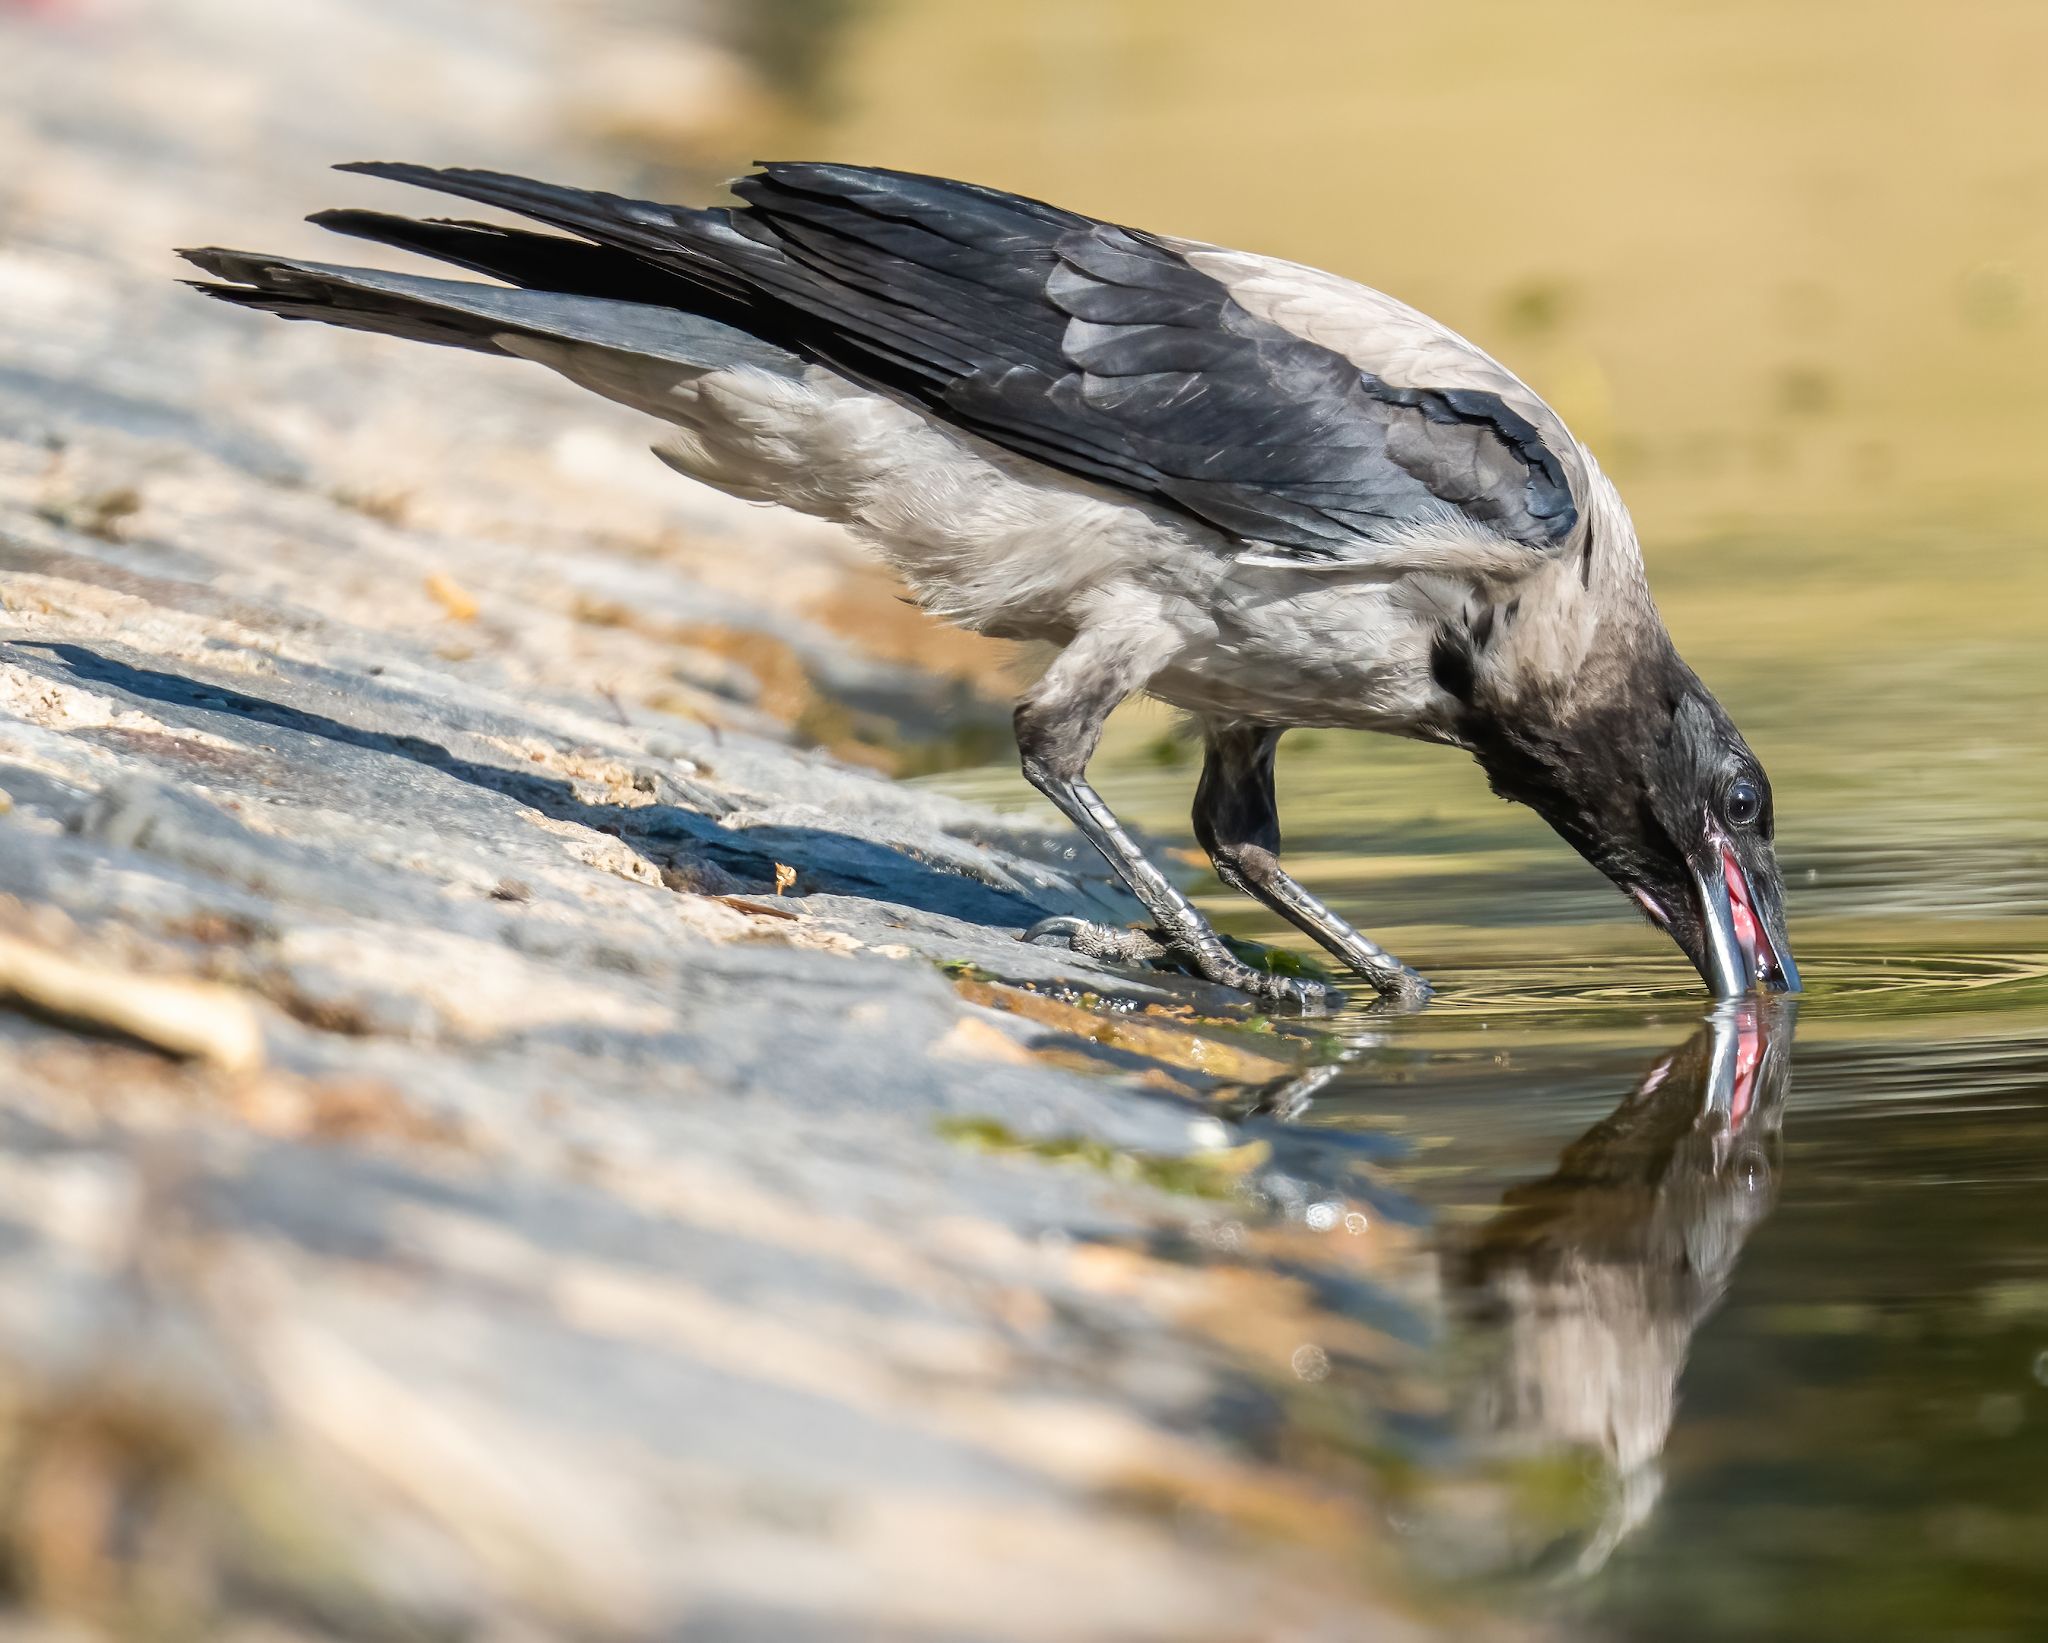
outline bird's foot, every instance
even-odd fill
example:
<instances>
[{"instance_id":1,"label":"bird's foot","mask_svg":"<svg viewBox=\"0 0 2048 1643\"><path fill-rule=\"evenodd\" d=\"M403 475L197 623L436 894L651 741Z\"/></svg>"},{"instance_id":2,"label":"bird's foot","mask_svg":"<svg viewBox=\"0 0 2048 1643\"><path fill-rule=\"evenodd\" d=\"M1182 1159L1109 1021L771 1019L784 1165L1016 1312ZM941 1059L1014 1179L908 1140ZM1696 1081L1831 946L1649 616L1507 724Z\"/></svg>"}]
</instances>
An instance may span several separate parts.
<instances>
[{"instance_id":1,"label":"bird's foot","mask_svg":"<svg viewBox=\"0 0 2048 1643\"><path fill-rule=\"evenodd\" d=\"M1371 984L1379 996L1370 1009L1380 1013L1414 1013L1427 1005L1434 996L1433 988L1422 975L1389 956L1385 963L1377 963L1370 966L1354 963L1351 967Z\"/></svg>"},{"instance_id":2,"label":"bird's foot","mask_svg":"<svg viewBox=\"0 0 2048 1643\"><path fill-rule=\"evenodd\" d=\"M1230 957L1220 961L1188 953L1183 962L1207 979L1248 993L1278 1013L1313 1016L1326 1014L1344 1001L1335 987L1306 977L1284 975L1259 969Z\"/></svg>"},{"instance_id":3,"label":"bird's foot","mask_svg":"<svg viewBox=\"0 0 2048 1643\"><path fill-rule=\"evenodd\" d=\"M1037 945L1064 945L1077 954L1124 966L1169 961L1211 982L1243 991L1279 1011L1316 1016L1327 1012L1340 998L1335 989L1319 981L1265 971L1239 960L1214 941L1175 940L1162 931L1110 926L1071 917L1053 917L1041 921L1026 931L1023 940Z\"/></svg>"}]
</instances>

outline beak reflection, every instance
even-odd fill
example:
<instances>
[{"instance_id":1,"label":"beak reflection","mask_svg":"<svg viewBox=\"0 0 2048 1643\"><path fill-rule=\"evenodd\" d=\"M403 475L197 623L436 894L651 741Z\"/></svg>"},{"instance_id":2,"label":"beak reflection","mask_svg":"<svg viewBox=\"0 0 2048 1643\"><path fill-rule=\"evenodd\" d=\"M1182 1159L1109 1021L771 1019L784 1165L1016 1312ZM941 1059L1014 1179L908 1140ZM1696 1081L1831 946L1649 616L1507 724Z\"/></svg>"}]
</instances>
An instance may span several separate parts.
<instances>
[{"instance_id":1,"label":"beak reflection","mask_svg":"<svg viewBox=\"0 0 2048 1643\"><path fill-rule=\"evenodd\" d=\"M1480 1344L1482 1367L1465 1403L1464 1421L1481 1453L1513 1458L1572 1451L1597 1453L1612 1484L1596 1524L1577 1538L1576 1573L1590 1573L1648 1515L1660 1489L1658 1462L1673 1420L1677 1388L1693 1334L1724 1295L1744 1243L1774 1203L1794 1010L1789 1002L1748 999L1719 1008L1708 1025L1660 1062L1612 1113L1566 1148L1551 1175L1508 1192L1498 1214L1446 1256L1445 1269Z\"/></svg>"}]
</instances>

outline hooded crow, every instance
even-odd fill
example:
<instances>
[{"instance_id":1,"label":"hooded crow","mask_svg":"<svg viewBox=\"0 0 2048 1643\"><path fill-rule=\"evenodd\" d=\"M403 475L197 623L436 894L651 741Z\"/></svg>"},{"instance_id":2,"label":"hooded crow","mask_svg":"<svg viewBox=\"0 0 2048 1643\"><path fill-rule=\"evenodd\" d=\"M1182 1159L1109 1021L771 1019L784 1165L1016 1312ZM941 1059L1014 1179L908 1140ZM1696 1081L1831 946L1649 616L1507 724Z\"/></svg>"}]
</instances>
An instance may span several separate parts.
<instances>
[{"instance_id":1,"label":"hooded crow","mask_svg":"<svg viewBox=\"0 0 2048 1643\"><path fill-rule=\"evenodd\" d=\"M476 171L377 163L342 167L518 213L550 231L336 210L313 222L489 276L496 284L427 278L215 249L183 253L216 280L198 289L249 308L535 361L672 426L656 454L692 479L841 523L876 546L930 612L988 635L1050 642L1059 653L1014 715L1024 774L1104 853L1153 918L1150 935L1055 920L1029 934L1109 957L1159 956L1283 1006L1320 1008L1326 989L1245 965L1128 835L1085 777L1107 715L1141 690L1193 714L1207 741L1194 828L1222 878L1287 918L1393 999L1426 998L1419 975L1337 917L1282 869L1273 780L1275 744L1290 726L1366 729L1469 749L1501 796L1528 804L1666 930L1718 996L1795 988L1766 775L1725 712L1676 653L1649 594L1634 529L1616 491L1554 412L1503 366L1452 332L1388 296L1305 266L1118 226L989 187L831 163L769 164L734 184L739 206L696 210Z\"/></svg>"}]
</instances>

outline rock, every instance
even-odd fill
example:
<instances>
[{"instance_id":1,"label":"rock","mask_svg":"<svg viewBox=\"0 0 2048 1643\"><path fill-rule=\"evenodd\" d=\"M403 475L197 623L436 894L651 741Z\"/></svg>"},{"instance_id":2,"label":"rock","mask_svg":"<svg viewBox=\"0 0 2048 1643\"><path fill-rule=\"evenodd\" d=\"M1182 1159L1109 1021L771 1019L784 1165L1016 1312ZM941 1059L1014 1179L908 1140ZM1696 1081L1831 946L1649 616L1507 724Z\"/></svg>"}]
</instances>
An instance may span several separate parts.
<instances>
[{"instance_id":1,"label":"rock","mask_svg":"<svg viewBox=\"0 0 2048 1643\"><path fill-rule=\"evenodd\" d=\"M848 574L844 540L689 487L640 454L649 430L535 371L220 309L172 280L172 243L318 244L297 219L316 205L409 203L322 168L369 150L603 179L618 172L564 127L557 72L605 11L551 0L314 0L268 8L166 0L99 29L7 8L0 18L0 880L16 910L1 956L0 1062L0 1543L8 1600L213 1636L1162 1637L1420 1635L1359 1573L1382 1516L1370 1495L1254 1458L1222 1411L1297 1397L1289 1359L1309 1328L1367 1359L1385 1331L1303 1313L1316 1246L1263 1269L1234 1229L1286 1194L1373 1191L1339 1141L1216 1116L1223 1082L1165 1055L1167 1017L1075 1047L1086 999L1243 1017L1241 999L1170 975L1126 975L1015 939L1042 915L1132 916L1107 874L1060 838L804 749L729 668L675 651L686 624L767 632L868 716L941 712L951 687L861 653L801 615ZM1291 1078L1302 1053L1231 1042L1233 1079ZM1348 1277L1403 1317L1392 1265Z\"/></svg>"}]
</instances>

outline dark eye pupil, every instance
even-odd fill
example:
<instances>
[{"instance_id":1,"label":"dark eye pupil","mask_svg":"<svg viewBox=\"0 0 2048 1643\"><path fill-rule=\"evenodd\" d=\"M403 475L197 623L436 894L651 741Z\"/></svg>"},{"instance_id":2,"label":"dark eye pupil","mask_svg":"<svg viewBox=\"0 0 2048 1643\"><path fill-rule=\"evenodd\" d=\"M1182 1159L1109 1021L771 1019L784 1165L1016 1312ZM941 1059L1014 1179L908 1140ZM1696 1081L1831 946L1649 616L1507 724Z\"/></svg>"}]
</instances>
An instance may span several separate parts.
<instances>
[{"instance_id":1,"label":"dark eye pupil","mask_svg":"<svg viewBox=\"0 0 2048 1643\"><path fill-rule=\"evenodd\" d=\"M1746 825L1757 820L1761 810L1761 797L1755 785L1745 779L1734 783L1728 792L1727 811L1730 821L1738 825Z\"/></svg>"}]
</instances>

